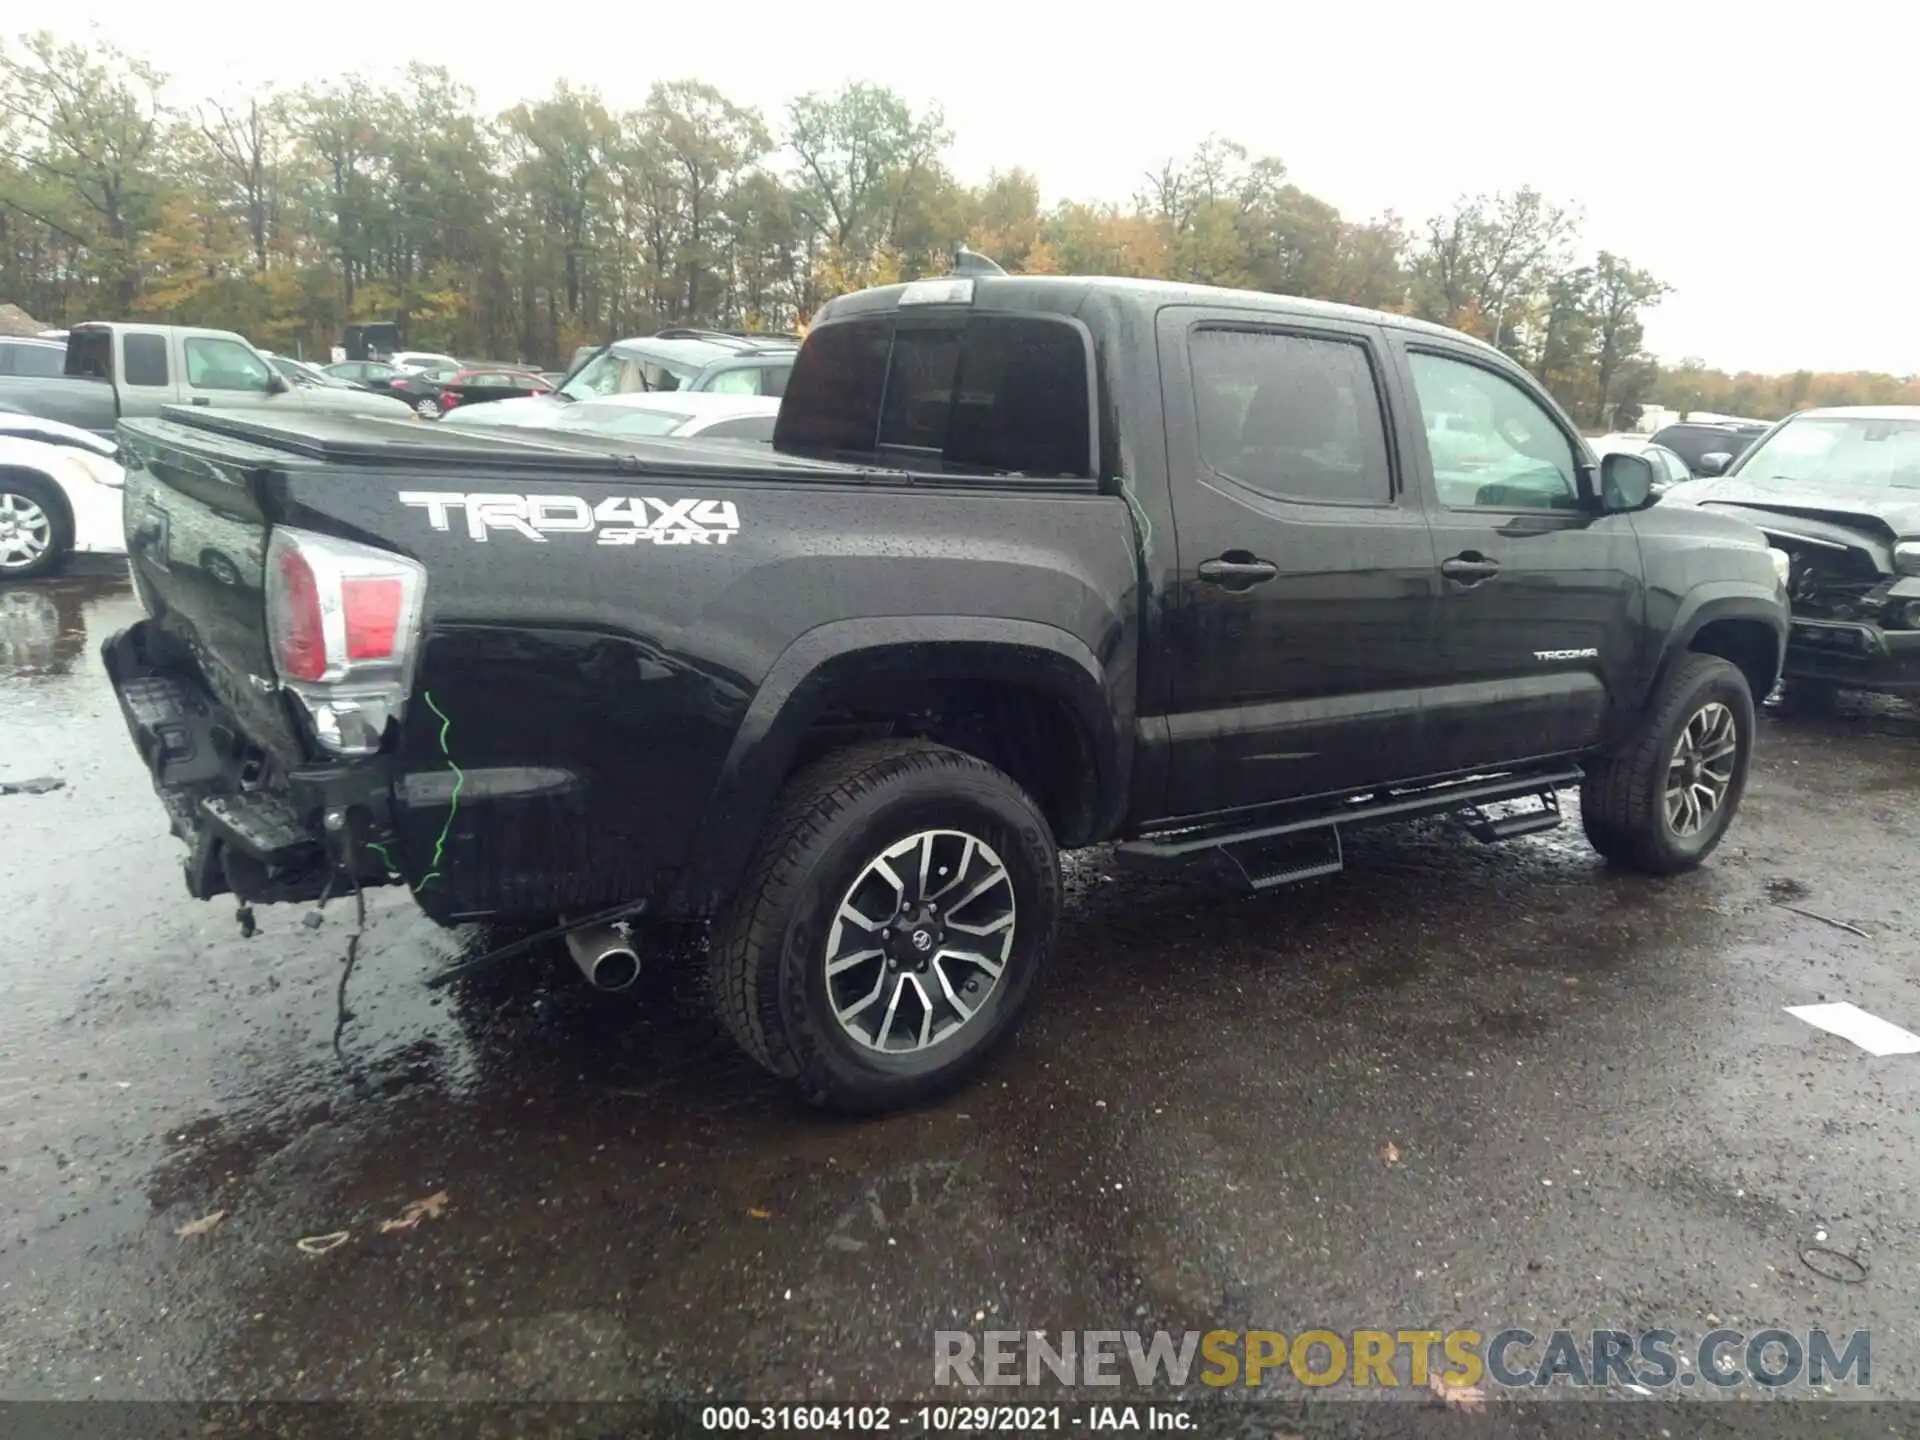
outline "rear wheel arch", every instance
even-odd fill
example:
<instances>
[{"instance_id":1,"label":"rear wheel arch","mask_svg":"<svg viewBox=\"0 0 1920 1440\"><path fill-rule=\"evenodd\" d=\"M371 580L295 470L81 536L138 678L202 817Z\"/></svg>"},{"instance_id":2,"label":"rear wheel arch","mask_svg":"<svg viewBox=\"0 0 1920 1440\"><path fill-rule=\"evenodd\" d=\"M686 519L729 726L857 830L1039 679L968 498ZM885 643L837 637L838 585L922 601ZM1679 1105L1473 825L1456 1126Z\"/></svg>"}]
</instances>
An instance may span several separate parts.
<instances>
[{"instance_id":1,"label":"rear wheel arch","mask_svg":"<svg viewBox=\"0 0 1920 1440\"><path fill-rule=\"evenodd\" d=\"M836 622L807 632L780 657L751 701L715 787L689 900L694 909L711 910L736 884L781 788L795 772L837 749L882 737L926 739L973 756L1003 771L1032 797L1064 845L1084 844L1113 830L1123 809L1131 760L1131 690L1116 693L1089 649L1067 632L1032 621L907 619Z\"/></svg>"}]
</instances>

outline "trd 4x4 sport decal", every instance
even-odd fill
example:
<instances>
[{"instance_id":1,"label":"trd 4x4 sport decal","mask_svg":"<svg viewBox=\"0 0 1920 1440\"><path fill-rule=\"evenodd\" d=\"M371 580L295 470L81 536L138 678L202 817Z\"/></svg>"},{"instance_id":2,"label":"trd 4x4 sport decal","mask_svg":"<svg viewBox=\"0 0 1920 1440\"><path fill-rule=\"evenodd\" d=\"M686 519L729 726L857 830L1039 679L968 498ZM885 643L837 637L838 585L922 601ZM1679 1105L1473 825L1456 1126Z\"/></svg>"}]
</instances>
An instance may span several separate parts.
<instances>
[{"instance_id":1,"label":"trd 4x4 sport decal","mask_svg":"<svg viewBox=\"0 0 1920 1440\"><path fill-rule=\"evenodd\" d=\"M405 491L396 496L403 505L425 509L433 530L449 531L452 511L462 510L469 538L484 543L494 531L504 531L543 543L551 534L596 533L600 545L693 545L724 544L740 530L740 519L734 502L694 498L667 500L651 497L613 496L592 504L580 497L550 494L525 495L426 491Z\"/></svg>"}]
</instances>

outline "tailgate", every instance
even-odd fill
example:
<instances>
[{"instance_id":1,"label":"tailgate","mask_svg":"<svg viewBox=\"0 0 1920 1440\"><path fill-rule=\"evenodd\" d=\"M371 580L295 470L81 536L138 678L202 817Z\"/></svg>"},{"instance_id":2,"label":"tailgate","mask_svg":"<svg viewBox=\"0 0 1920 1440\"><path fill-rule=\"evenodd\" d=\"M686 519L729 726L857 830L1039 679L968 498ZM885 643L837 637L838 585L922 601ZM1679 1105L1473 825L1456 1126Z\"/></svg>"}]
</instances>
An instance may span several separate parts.
<instances>
[{"instance_id":1,"label":"tailgate","mask_svg":"<svg viewBox=\"0 0 1920 1440\"><path fill-rule=\"evenodd\" d=\"M123 502L128 554L136 588L157 629L193 659L209 694L230 712L248 738L286 765L302 759L302 742L273 683L263 588L269 522L261 503L266 476L288 456L220 437L215 451L207 435L165 420L123 423L118 435L127 464Z\"/></svg>"}]
</instances>

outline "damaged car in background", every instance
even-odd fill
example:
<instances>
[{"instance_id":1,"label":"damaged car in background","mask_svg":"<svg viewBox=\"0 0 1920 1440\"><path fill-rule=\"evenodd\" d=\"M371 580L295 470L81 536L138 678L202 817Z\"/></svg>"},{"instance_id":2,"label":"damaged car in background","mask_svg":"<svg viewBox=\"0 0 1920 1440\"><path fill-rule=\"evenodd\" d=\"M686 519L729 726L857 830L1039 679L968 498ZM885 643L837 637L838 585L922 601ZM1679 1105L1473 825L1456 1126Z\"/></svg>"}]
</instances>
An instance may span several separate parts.
<instances>
[{"instance_id":1,"label":"damaged car in background","mask_svg":"<svg viewBox=\"0 0 1920 1440\"><path fill-rule=\"evenodd\" d=\"M1792 620L1784 673L1790 692L1801 699L1822 700L1840 689L1920 694L1920 407L1834 407L1803 412L1782 422L1731 463L1726 455L1706 455L1703 466L1713 477L1679 488L1662 503L1697 506L1749 520L1790 557L1789 591Z\"/></svg>"}]
</instances>

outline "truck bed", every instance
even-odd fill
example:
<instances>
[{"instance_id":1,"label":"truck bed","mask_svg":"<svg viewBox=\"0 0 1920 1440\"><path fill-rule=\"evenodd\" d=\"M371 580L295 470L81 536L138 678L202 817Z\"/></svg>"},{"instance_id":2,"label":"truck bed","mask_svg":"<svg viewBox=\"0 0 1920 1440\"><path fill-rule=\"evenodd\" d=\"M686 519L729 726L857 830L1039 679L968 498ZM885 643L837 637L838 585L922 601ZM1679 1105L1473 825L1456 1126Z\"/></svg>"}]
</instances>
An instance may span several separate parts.
<instances>
[{"instance_id":1,"label":"truck bed","mask_svg":"<svg viewBox=\"0 0 1920 1440\"><path fill-rule=\"evenodd\" d=\"M380 853L435 918L540 917L653 897L662 911L699 914L711 909L741 835L761 822L769 776L815 722L821 679L856 663L895 691L938 684L940 659L925 637L1020 639L1048 663L1094 670L1115 746L1131 734L1137 559L1127 506L1091 481L911 474L692 442L476 431L319 414L273 417L177 409L120 427L129 462L125 513L136 582L151 618L109 658L121 690L158 673L206 704L211 734L231 732L233 760L214 788L269 790L314 831L339 775L382 795L391 811ZM279 525L404 553L427 569L424 631L410 704L384 755L348 762L324 754L297 703L277 685L265 622L265 545Z\"/></svg>"}]
</instances>

